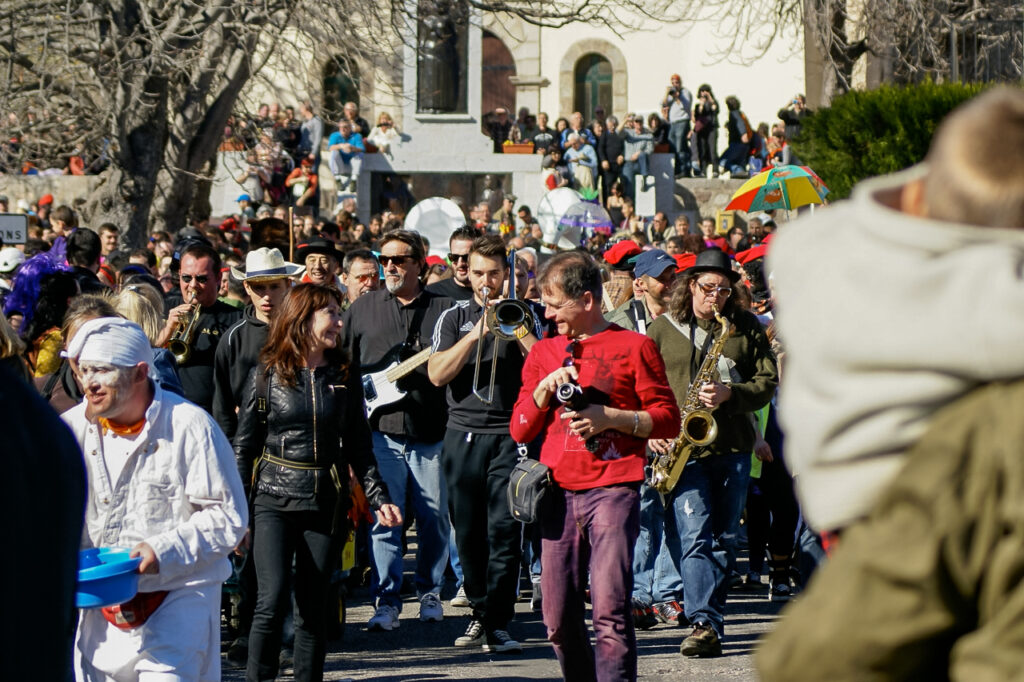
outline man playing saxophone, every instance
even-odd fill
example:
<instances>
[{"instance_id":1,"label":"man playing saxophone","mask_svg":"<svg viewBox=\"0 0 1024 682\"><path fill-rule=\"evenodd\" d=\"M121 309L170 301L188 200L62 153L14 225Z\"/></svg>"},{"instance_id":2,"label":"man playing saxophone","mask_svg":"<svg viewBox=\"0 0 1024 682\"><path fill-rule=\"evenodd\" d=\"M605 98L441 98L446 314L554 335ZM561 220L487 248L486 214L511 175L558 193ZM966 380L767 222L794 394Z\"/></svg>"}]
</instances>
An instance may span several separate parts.
<instances>
[{"instance_id":1,"label":"man playing saxophone","mask_svg":"<svg viewBox=\"0 0 1024 682\"><path fill-rule=\"evenodd\" d=\"M673 296L669 312L655 320L647 330L665 360L668 380L685 416L688 402L710 412L718 431L709 443L682 449L688 457L676 484L665 495L665 536L670 555L682 578L685 614L694 629L681 644L680 654L690 657L720 657L724 625L724 610L729 581L736 559L736 536L746 494L756 433L752 413L770 402L778 382L776 362L762 328L755 315L738 307L734 287L739 279L728 257L721 250L711 249L699 254L695 265L686 271ZM673 441L650 441L651 448L658 456L673 450ZM734 327L721 343L723 321Z\"/></svg>"}]
</instances>

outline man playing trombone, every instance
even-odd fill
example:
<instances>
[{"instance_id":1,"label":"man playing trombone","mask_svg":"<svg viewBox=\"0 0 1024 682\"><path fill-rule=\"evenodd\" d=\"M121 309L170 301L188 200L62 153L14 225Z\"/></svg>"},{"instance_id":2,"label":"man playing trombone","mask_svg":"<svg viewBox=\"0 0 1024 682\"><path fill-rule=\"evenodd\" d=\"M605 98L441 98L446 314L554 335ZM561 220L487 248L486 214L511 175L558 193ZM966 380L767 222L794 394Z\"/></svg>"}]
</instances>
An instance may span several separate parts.
<instances>
[{"instance_id":1,"label":"man playing trombone","mask_svg":"<svg viewBox=\"0 0 1024 682\"><path fill-rule=\"evenodd\" d=\"M435 386L447 386L449 415L442 456L457 547L464 574L464 586L474 612L465 634L455 640L455 647L481 647L487 652L520 653L522 647L508 634L507 625L513 616L519 570L521 527L510 513L505 496L509 478L517 459L517 446L509 434L510 415L521 385L521 372L525 356L539 335L538 318L523 300L499 299L510 270L503 240L497 234L476 238L469 251L469 278L473 293L472 300L461 301L441 315L435 328L428 374Z\"/></svg>"}]
</instances>

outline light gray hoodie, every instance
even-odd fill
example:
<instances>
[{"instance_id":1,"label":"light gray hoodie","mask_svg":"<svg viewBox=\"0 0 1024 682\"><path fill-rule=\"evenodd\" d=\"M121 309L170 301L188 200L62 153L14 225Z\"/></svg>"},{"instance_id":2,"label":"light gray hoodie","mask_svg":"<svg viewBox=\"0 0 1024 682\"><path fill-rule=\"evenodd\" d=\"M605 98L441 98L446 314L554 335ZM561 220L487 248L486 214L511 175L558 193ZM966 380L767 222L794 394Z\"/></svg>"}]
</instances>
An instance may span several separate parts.
<instances>
[{"instance_id":1,"label":"light gray hoodie","mask_svg":"<svg viewBox=\"0 0 1024 682\"><path fill-rule=\"evenodd\" d=\"M841 528L867 513L880 490L896 475L906 449L923 434L935 411L982 383L1024 376L1024 225L1021 230L980 227L913 217L897 211L900 187L927 170L921 166L899 174L867 181L855 188L852 198L785 227L773 239L767 261L774 277L777 328L785 350L780 396L780 415L786 436L785 458L795 477L806 518L818 530Z\"/></svg>"}]
</instances>

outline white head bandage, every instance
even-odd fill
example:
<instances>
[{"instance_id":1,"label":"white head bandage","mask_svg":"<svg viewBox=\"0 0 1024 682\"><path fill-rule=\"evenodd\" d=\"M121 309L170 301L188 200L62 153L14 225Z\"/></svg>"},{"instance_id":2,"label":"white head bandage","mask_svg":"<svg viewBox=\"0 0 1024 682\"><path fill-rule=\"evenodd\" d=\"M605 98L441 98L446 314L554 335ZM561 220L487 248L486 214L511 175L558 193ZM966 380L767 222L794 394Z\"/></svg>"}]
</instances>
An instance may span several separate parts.
<instances>
[{"instance_id":1,"label":"white head bandage","mask_svg":"<svg viewBox=\"0 0 1024 682\"><path fill-rule=\"evenodd\" d=\"M153 354L148 339L140 326L133 322L120 318L107 317L90 320L82 325L75 334L67 348L67 356L80 363L97 363L113 365L119 367L133 367L142 362L147 364L152 375L153 365Z\"/></svg>"}]
</instances>

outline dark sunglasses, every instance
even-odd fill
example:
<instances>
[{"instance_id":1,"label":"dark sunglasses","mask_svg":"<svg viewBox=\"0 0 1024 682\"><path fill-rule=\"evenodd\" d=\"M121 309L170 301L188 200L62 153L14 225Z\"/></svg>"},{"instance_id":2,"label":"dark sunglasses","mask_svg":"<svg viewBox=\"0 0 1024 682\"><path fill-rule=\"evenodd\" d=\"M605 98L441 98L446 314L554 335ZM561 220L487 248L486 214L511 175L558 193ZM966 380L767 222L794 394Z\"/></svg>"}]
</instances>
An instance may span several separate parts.
<instances>
[{"instance_id":1,"label":"dark sunglasses","mask_svg":"<svg viewBox=\"0 0 1024 682\"><path fill-rule=\"evenodd\" d=\"M412 259L412 256L406 255L387 256L381 255L377 258L381 266L387 267L392 262L399 266L403 265L407 262Z\"/></svg>"},{"instance_id":2,"label":"dark sunglasses","mask_svg":"<svg viewBox=\"0 0 1024 682\"><path fill-rule=\"evenodd\" d=\"M461 254L449 253L448 260L453 264L458 262L464 260L468 262L469 257L469 253Z\"/></svg>"},{"instance_id":3,"label":"dark sunglasses","mask_svg":"<svg viewBox=\"0 0 1024 682\"><path fill-rule=\"evenodd\" d=\"M195 280L197 284L202 285L206 284L209 279L209 275L194 275L182 274L179 279L186 284L188 284Z\"/></svg>"},{"instance_id":4,"label":"dark sunglasses","mask_svg":"<svg viewBox=\"0 0 1024 682\"><path fill-rule=\"evenodd\" d=\"M581 345L578 341L574 340L568 344L565 350L567 355L562 364L563 368L575 365L575 360L579 359L581 354Z\"/></svg>"}]
</instances>

